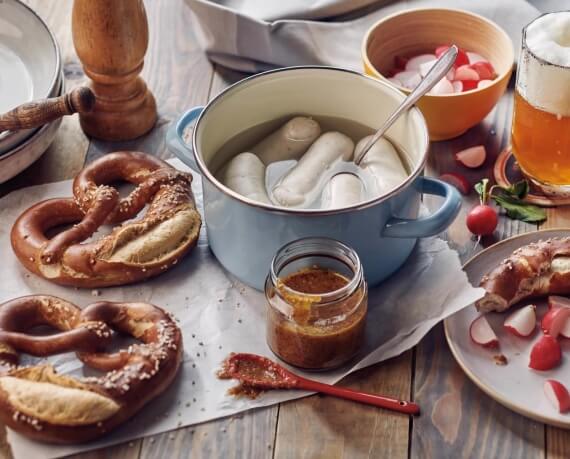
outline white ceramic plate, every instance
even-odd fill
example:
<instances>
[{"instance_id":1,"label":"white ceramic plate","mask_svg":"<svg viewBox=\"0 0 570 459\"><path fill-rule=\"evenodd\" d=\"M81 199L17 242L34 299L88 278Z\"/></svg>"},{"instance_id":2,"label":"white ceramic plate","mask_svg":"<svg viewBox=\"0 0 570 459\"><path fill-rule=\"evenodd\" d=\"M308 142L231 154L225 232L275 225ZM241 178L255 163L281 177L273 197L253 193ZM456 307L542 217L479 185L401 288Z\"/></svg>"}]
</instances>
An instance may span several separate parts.
<instances>
[{"instance_id":1,"label":"white ceramic plate","mask_svg":"<svg viewBox=\"0 0 570 459\"><path fill-rule=\"evenodd\" d=\"M55 38L46 25L33 10L17 0L1 0L0 5L0 113L3 113L23 103L36 99L40 99L56 95L59 85L59 77L61 73L60 53ZM26 139L38 129L15 131L0 132L0 153L8 151Z\"/></svg>"},{"instance_id":2,"label":"white ceramic plate","mask_svg":"<svg viewBox=\"0 0 570 459\"><path fill-rule=\"evenodd\" d=\"M514 411L535 420L564 428L570 428L570 413L559 414L544 395L543 386L545 380L552 379L561 381L570 391L570 340L561 340L563 359L559 367L549 371L539 372L528 368L530 349L542 334L539 323L547 308L545 298L520 302L521 305L536 304L538 321L537 328L531 338L527 339L516 337L503 329L503 322L514 307L503 313L489 313L487 317L500 342L500 349L486 349L472 342L469 335L469 325L479 314L472 305L450 317L444 322L447 341L456 360L471 380L480 388L495 400ZM519 247L541 239L570 236L570 229L554 229L527 233L502 241L473 257L464 267L469 279L474 285L478 285L482 276ZM508 364L504 366L496 365L492 356L503 353L508 358Z\"/></svg>"}]
</instances>

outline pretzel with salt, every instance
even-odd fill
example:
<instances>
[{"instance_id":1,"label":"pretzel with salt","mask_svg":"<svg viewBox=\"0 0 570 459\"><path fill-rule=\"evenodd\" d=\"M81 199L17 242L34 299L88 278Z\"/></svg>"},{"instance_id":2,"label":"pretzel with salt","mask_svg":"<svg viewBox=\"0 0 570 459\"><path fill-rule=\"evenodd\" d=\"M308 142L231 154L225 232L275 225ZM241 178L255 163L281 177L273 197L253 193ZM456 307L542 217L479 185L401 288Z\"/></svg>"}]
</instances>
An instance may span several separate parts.
<instances>
[{"instance_id":1,"label":"pretzel with salt","mask_svg":"<svg viewBox=\"0 0 570 459\"><path fill-rule=\"evenodd\" d=\"M60 198L43 201L26 210L17 220L12 229L11 240L14 251L21 262L27 269L55 283L80 287L101 287L131 283L157 275L174 265L196 245L201 225L201 218L196 208L191 189L192 175L177 170L159 159L137 152L117 152L109 154L87 166L76 178L73 187L76 198ZM137 186L127 198L120 199L118 191L108 185L117 180L124 180ZM104 224L124 222L109 234L91 242L84 242ZM51 238L46 235L53 229L64 225L74 225ZM148 203L148 209L140 219L125 221L136 216Z\"/></svg>"},{"instance_id":2,"label":"pretzel with salt","mask_svg":"<svg viewBox=\"0 0 570 459\"><path fill-rule=\"evenodd\" d=\"M91 304L82 311L75 305L59 298L45 295L33 295L12 300L0 306L0 421L19 433L35 439L53 443L75 443L88 441L99 437L117 427L138 412L142 407L169 387L178 371L183 353L181 332L171 317L161 309L148 303L123 303L101 302ZM57 374L51 365L45 364L24 367L18 365L20 351L36 356L46 356L75 350L85 365L108 372L102 376L78 378ZM141 343L131 345L128 349L109 354L104 352L112 337L113 331L131 335ZM29 335L27 330L40 325L47 325L61 332L47 336Z\"/></svg>"}]
</instances>

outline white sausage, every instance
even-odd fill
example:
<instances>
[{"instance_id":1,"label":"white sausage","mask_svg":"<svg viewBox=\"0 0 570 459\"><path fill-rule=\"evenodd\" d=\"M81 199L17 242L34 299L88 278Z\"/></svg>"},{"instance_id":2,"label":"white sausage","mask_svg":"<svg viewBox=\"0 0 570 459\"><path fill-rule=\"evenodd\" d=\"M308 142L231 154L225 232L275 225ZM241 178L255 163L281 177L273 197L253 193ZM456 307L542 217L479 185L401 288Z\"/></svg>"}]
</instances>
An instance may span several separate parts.
<instances>
[{"instance_id":1,"label":"white sausage","mask_svg":"<svg viewBox=\"0 0 570 459\"><path fill-rule=\"evenodd\" d=\"M354 149L354 143L350 138L339 132L327 132L318 138L300 160L277 184L272 191L274 200L285 207L296 207L309 205L312 200L312 194L319 190L320 182L327 171L337 162L341 160L350 160Z\"/></svg>"},{"instance_id":2,"label":"white sausage","mask_svg":"<svg viewBox=\"0 0 570 459\"><path fill-rule=\"evenodd\" d=\"M336 209L351 206L364 201L365 199L363 184L359 178L351 173L339 173L331 178L323 190L322 201L322 209Z\"/></svg>"},{"instance_id":3,"label":"white sausage","mask_svg":"<svg viewBox=\"0 0 570 459\"><path fill-rule=\"evenodd\" d=\"M265 182L265 166L255 154L249 152L245 152L237 155L225 166L221 173L221 180L224 185L243 196L262 203L271 204L266 191Z\"/></svg>"},{"instance_id":4,"label":"white sausage","mask_svg":"<svg viewBox=\"0 0 570 459\"><path fill-rule=\"evenodd\" d=\"M250 151L256 154L266 166L273 162L300 158L320 134L321 130L318 122L308 117L298 116L290 120L278 129L255 145Z\"/></svg>"},{"instance_id":5,"label":"white sausage","mask_svg":"<svg viewBox=\"0 0 570 459\"><path fill-rule=\"evenodd\" d=\"M360 163L360 167L368 171L374 178L380 195L384 194L401 184L408 176L403 164L394 146L386 139L382 137L374 144ZM357 145L355 151L355 158L363 150L372 136L367 136L360 140Z\"/></svg>"}]
</instances>

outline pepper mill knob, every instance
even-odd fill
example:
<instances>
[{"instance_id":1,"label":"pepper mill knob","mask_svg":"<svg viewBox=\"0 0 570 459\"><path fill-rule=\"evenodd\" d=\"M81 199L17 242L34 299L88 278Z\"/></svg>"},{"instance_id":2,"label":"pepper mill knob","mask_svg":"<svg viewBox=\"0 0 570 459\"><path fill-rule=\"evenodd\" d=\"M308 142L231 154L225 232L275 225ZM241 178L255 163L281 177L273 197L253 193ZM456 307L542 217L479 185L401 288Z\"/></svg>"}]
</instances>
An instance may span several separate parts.
<instances>
[{"instance_id":1,"label":"pepper mill knob","mask_svg":"<svg viewBox=\"0 0 570 459\"><path fill-rule=\"evenodd\" d=\"M77 54L82 63L85 73L91 79L89 86L95 95L95 109L90 113L80 114L80 124L85 133L93 137L113 141L129 140L141 136L153 128L157 118L156 104L152 94L139 74L143 68L144 58L148 44L148 24L143 2L139 0L75 0L72 13L72 35Z\"/></svg>"}]
</instances>

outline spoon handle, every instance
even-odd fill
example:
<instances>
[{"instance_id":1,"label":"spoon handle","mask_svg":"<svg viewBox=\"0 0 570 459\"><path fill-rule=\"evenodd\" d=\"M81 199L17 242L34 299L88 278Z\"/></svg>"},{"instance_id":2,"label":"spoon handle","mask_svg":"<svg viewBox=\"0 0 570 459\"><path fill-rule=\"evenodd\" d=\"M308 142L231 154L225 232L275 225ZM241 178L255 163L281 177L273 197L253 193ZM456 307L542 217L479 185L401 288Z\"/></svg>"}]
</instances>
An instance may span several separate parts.
<instances>
[{"instance_id":1,"label":"spoon handle","mask_svg":"<svg viewBox=\"0 0 570 459\"><path fill-rule=\"evenodd\" d=\"M446 75L453 65L456 59L458 52L458 48L453 44L437 61L428 72L425 77L411 92L404 100L401 104L378 130L366 146L354 160L357 166L360 164L364 157L370 149L394 123L400 116L404 112L410 108L423 96L430 90Z\"/></svg>"},{"instance_id":2,"label":"spoon handle","mask_svg":"<svg viewBox=\"0 0 570 459\"><path fill-rule=\"evenodd\" d=\"M336 397L355 401L407 414L416 415L420 413L420 407L415 403L367 393L330 385L303 378L299 378L297 389L320 392Z\"/></svg>"},{"instance_id":3,"label":"spoon handle","mask_svg":"<svg viewBox=\"0 0 570 459\"><path fill-rule=\"evenodd\" d=\"M0 132L7 130L17 130L34 128L55 120L63 116L70 115L77 112L83 114L92 110L95 103L95 97L92 91L86 87L78 87L66 94L57 97L34 101L23 104L15 108L10 111L0 115Z\"/></svg>"}]
</instances>

